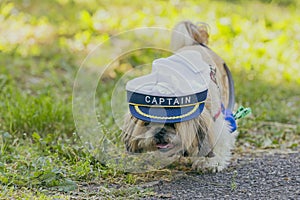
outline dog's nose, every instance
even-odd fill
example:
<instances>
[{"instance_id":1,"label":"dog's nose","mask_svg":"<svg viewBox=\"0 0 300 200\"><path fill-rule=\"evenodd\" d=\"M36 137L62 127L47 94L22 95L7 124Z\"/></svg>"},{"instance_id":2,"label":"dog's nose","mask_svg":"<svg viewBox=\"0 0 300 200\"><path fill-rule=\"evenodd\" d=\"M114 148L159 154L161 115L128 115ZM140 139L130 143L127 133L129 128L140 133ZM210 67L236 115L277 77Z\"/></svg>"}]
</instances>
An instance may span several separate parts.
<instances>
[{"instance_id":1,"label":"dog's nose","mask_svg":"<svg viewBox=\"0 0 300 200\"><path fill-rule=\"evenodd\" d=\"M166 133L167 132L165 128L161 128L161 130L160 128L154 136L154 138L159 139L157 140L163 139L163 138Z\"/></svg>"}]
</instances>

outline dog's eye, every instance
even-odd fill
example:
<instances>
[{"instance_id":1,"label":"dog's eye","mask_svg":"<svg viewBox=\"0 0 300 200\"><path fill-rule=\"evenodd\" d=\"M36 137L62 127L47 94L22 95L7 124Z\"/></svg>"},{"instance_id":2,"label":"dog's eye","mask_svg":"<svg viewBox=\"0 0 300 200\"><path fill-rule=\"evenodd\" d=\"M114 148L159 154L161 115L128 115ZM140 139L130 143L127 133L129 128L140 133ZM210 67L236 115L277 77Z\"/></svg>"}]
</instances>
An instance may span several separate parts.
<instances>
[{"instance_id":1,"label":"dog's eye","mask_svg":"<svg viewBox=\"0 0 300 200\"><path fill-rule=\"evenodd\" d=\"M144 126L148 126L150 123L151 122L144 122Z\"/></svg>"},{"instance_id":2,"label":"dog's eye","mask_svg":"<svg viewBox=\"0 0 300 200\"><path fill-rule=\"evenodd\" d=\"M169 123L165 124L165 126L175 129L175 124L173 123Z\"/></svg>"}]
</instances>

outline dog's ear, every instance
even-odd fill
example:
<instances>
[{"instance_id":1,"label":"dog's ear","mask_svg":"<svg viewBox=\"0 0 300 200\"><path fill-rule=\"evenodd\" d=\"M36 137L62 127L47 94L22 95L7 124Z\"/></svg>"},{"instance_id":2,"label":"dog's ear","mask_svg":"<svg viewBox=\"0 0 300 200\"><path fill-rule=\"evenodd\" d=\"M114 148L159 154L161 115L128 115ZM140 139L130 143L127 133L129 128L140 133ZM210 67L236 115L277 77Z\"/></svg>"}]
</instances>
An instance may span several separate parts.
<instances>
[{"instance_id":1,"label":"dog's ear","mask_svg":"<svg viewBox=\"0 0 300 200\"><path fill-rule=\"evenodd\" d=\"M139 153L140 151L137 147L137 142L133 140L132 135L130 133L126 132L123 131L122 134L122 141L124 142L125 146L127 152L134 153Z\"/></svg>"},{"instance_id":2,"label":"dog's ear","mask_svg":"<svg viewBox=\"0 0 300 200\"><path fill-rule=\"evenodd\" d=\"M124 121L122 133L122 140L124 143L127 151L130 152L132 151L131 144L130 146L130 142L132 139L132 133L134 129L135 125L135 120L134 120L132 115L131 114L127 114L124 119Z\"/></svg>"},{"instance_id":3,"label":"dog's ear","mask_svg":"<svg viewBox=\"0 0 300 200\"><path fill-rule=\"evenodd\" d=\"M138 148L137 141L133 141L131 137L131 135L130 135L127 137L123 138L123 141L125 145L126 151L132 153L141 153L142 151L142 149Z\"/></svg>"},{"instance_id":4,"label":"dog's ear","mask_svg":"<svg viewBox=\"0 0 300 200\"><path fill-rule=\"evenodd\" d=\"M133 153L140 153L141 151L142 150L138 148L138 141L134 139L133 140L133 135L132 135L136 127L137 124L138 126L138 122L139 120L131 115L132 114L127 114L125 117L122 134L122 140L124 143L127 151Z\"/></svg>"},{"instance_id":5,"label":"dog's ear","mask_svg":"<svg viewBox=\"0 0 300 200\"><path fill-rule=\"evenodd\" d=\"M122 141L123 141L125 145L126 151L131 152L131 149L129 143L130 139L130 135L129 135L125 132L123 130L122 135Z\"/></svg>"}]
</instances>

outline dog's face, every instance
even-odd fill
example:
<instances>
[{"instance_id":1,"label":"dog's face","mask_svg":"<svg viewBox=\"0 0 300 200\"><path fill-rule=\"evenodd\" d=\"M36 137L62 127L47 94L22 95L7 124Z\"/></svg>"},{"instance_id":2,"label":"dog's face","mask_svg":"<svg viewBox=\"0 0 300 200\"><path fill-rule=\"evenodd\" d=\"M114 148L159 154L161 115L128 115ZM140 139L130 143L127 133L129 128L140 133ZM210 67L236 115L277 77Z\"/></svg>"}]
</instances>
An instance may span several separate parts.
<instances>
[{"instance_id":1,"label":"dog's face","mask_svg":"<svg viewBox=\"0 0 300 200\"><path fill-rule=\"evenodd\" d=\"M167 151L179 145L179 138L176 132L176 124L163 124L143 121L136 118L129 114L125 123L123 138L125 142L127 150L130 152L138 153L148 151L154 151L158 150Z\"/></svg>"},{"instance_id":2,"label":"dog's face","mask_svg":"<svg viewBox=\"0 0 300 200\"><path fill-rule=\"evenodd\" d=\"M154 123L144 122L144 124L143 128L145 132L145 138L146 139L142 140L145 144L145 148L150 148L150 150L155 150L157 149L166 151L173 148L175 146L179 145L178 135L176 135L176 131L175 124L164 124Z\"/></svg>"},{"instance_id":3,"label":"dog's face","mask_svg":"<svg viewBox=\"0 0 300 200\"><path fill-rule=\"evenodd\" d=\"M209 136L209 121L209 117L203 117L209 113L205 110L202 115L195 119L183 122L177 123L166 123L166 124L150 122L143 121L136 118L129 114L128 115L125 120L125 123L123 131L123 140L125 143L127 151L135 153L140 153L150 151L160 151L172 155L176 153L180 153L182 155L187 156L198 155L201 151L203 155L207 153L211 150L208 144Z\"/></svg>"}]
</instances>

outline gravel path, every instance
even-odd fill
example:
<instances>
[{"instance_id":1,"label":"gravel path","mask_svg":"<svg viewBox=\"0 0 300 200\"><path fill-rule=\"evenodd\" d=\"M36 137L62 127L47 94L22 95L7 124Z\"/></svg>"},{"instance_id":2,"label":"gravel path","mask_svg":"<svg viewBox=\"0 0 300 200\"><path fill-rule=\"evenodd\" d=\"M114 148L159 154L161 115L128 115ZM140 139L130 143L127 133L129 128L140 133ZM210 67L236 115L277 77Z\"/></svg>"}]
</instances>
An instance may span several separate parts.
<instances>
[{"instance_id":1,"label":"gravel path","mask_svg":"<svg viewBox=\"0 0 300 200\"><path fill-rule=\"evenodd\" d=\"M277 153L257 155L247 155L233 160L232 163L228 169L220 173L212 174L194 174L184 175L171 182L161 182L152 187L156 193L155 197L149 197L145 199L281 199L300 199L300 151L292 153Z\"/></svg>"}]
</instances>

